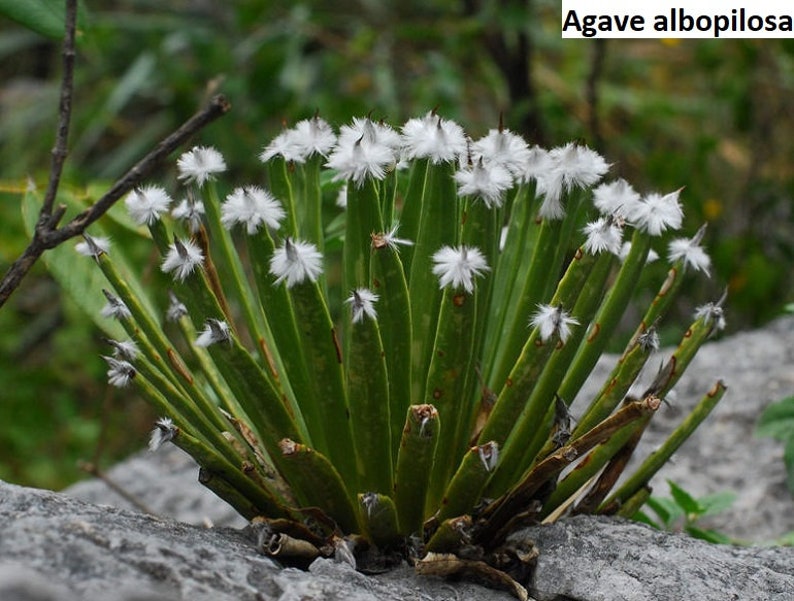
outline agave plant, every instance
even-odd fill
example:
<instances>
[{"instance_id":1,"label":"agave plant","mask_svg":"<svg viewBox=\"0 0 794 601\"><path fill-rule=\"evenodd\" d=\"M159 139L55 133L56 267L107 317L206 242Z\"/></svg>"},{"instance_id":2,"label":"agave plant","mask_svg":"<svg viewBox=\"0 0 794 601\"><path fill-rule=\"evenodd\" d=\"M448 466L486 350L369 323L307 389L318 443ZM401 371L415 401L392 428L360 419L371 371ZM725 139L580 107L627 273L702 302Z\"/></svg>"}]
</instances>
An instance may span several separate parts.
<instances>
[{"instance_id":1,"label":"agave plant","mask_svg":"<svg viewBox=\"0 0 794 601\"><path fill-rule=\"evenodd\" d=\"M659 343L655 328L672 302L687 269L708 272L709 260L700 245L703 233L668 242L669 272L597 396L585 400L574 420L569 407L610 341L613 345L643 269L666 234L682 225L679 191L641 196L623 179L600 183L610 167L594 150L572 143L546 152L500 126L476 142L468 138L460 126L431 112L396 129L364 117L336 131L316 115L279 134L263 151L264 180L219 192L226 162L216 149L195 147L176 163L186 199L176 204L161 186L138 188L125 199L129 214L138 226L147 229L172 283L170 307L158 307L143 292L136 271L117 262L100 227L77 248L94 259L107 280L104 316L119 321L129 339L111 341L108 375L113 386L133 384L163 416L152 433L151 448L170 441L192 455L201 467L199 480L258 526L265 552L305 558L333 554L360 562L368 549L413 559L426 572L442 557L447 573L455 561L503 570L532 559L506 543L508 535L524 524L553 520L570 513L633 514L649 495L648 480L717 403L726 388L718 381L662 447L613 490L646 426L704 341L724 324L720 301L702 306L674 352L642 387L639 377Z\"/></svg>"}]
</instances>

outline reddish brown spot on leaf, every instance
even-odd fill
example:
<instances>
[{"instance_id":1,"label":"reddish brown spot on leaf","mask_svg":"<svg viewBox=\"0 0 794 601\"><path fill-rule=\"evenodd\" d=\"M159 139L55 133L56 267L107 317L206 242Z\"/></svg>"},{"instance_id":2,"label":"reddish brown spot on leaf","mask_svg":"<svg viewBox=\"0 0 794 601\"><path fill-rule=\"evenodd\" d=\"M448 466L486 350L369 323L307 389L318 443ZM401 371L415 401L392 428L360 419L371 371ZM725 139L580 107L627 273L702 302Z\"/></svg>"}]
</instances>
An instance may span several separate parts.
<instances>
[{"instance_id":1,"label":"reddish brown spot on leaf","mask_svg":"<svg viewBox=\"0 0 794 601\"><path fill-rule=\"evenodd\" d=\"M342 364L343 361L342 356L342 352L335 328L331 329L332 342L333 342L337 357L338 364Z\"/></svg>"}]
</instances>

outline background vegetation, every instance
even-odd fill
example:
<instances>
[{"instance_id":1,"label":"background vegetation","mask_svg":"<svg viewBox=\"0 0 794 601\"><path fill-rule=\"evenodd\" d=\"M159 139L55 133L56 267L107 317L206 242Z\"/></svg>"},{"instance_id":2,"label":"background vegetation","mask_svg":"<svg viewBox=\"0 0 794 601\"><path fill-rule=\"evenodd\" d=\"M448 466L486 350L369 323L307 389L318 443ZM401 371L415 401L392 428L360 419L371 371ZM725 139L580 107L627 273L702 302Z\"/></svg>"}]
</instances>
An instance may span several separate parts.
<instances>
[{"instance_id":1,"label":"background vegetation","mask_svg":"<svg viewBox=\"0 0 794 601\"><path fill-rule=\"evenodd\" d=\"M682 316L729 285L728 326L733 330L756 326L778 315L794 298L794 40L618 41L560 39L558 2L543 0L407 0L399 3L359 0L295 2L180 0L164 4L153 0L112 0L85 5L79 42L71 153L64 181L79 194L89 185L118 176L148 148L188 117L209 96L221 90L233 103L233 112L201 134L201 143L217 145L240 177L252 182L262 175L257 153L283 126L316 112L337 125L368 112L397 124L432 108L461 123L474 138L496 126L503 113L506 125L538 144L552 146L577 138L597 149L640 191L670 191L685 184L686 234L692 234L704 220L710 223L706 243L714 260L714 275L706 285L694 283L678 311ZM79 477L78 459L108 464L141 445L153 417L142 404L106 387L99 337L39 267L0 315L0 479L58 489ZM60 67L59 44L9 21L0 21L0 268L3 272L26 244L18 202L27 177L45 182L56 115Z\"/></svg>"}]
</instances>

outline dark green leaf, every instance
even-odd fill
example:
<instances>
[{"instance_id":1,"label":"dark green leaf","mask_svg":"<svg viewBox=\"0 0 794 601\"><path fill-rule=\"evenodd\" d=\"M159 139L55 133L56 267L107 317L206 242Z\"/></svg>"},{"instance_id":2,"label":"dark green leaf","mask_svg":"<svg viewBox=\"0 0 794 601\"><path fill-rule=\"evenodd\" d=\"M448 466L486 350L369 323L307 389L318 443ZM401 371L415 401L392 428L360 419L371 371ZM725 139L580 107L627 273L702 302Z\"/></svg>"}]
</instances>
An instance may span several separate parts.
<instances>
[{"instance_id":1,"label":"dark green leaf","mask_svg":"<svg viewBox=\"0 0 794 601\"><path fill-rule=\"evenodd\" d=\"M49 38L59 39L64 37L64 30L65 6L63 0L0 0L0 14L5 16L29 29Z\"/></svg>"},{"instance_id":2,"label":"dark green leaf","mask_svg":"<svg viewBox=\"0 0 794 601\"><path fill-rule=\"evenodd\" d=\"M770 405L764 410L759 419L756 429L756 435L764 437L771 437L784 442L788 440L794 439L794 396L790 396Z\"/></svg>"},{"instance_id":3,"label":"dark green leaf","mask_svg":"<svg viewBox=\"0 0 794 601\"><path fill-rule=\"evenodd\" d=\"M729 491L726 491L701 497L698 501L703 509L701 516L702 517L719 514L732 506L735 501L737 496L736 493Z\"/></svg>"},{"instance_id":4,"label":"dark green leaf","mask_svg":"<svg viewBox=\"0 0 794 601\"><path fill-rule=\"evenodd\" d=\"M686 526L685 531L692 537L716 544L732 544L733 540L728 536L715 530L703 529L693 526Z\"/></svg>"},{"instance_id":5,"label":"dark green leaf","mask_svg":"<svg viewBox=\"0 0 794 601\"><path fill-rule=\"evenodd\" d=\"M677 517L681 515L681 510L671 499L667 499L655 497L651 497L646 503L659 517L662 521L664 527L670 527Z\"/></svg>"},{"instance_id":6,"label":"dark green leaf","mask_svg":"<svg viewBox=\"0 0 794 601\"><path fill-rule=\"evenodd\" d=\"M668 484L673 498L678 505L687 515L688 519L693 519L703 514L704 509L698 501L687 492L673 482L668 479Z\"/></svg>"},{"instance_id":7,"label":"dark green leaf","mask_svg":"<svg viewBox=\"0 0 794 601\"><path fill-rule=\"evenodd\" d=\"M659 530L663 529L663 525L659 524L649 517L644 511L639 511L633 515L631 519L638 522L643 523L654 528Z\"/></svg>"}]
</instances>

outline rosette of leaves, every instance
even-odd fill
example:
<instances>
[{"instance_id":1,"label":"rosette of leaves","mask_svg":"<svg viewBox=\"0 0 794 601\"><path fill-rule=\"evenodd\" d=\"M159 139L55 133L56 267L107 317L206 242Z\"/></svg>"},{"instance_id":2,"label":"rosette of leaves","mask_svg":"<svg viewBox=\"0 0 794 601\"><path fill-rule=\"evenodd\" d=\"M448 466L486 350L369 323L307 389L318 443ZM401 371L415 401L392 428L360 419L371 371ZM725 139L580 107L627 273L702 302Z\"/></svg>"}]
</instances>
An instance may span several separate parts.
<instances>
[{"instance_id":1,"label":"rosette of leaves","mask_svg":"<svg viewBox=\"0 0 794 601\"><path fill-rule=\"evenodd\" d=\"M637 382L658 344L655 328L676 296L686 271L708 272L709 259L700 246L702 230L690 238L668 238L683 222L678 193L639 195L625 180L607 180L609 165L596 152L575 143L544 151L501 126L473 142L458 125L431 112L396 129L366 117L335 131L317 116L282 132L262 151L263 181L224 186L225 161L215 149L197 147L179 158L180 202L155 184L134 191L127 199L127 225L148 236L160 254L160 270L170 277L169 306L157 306L165 291L150 297L140 279L143 272L106 239L102 223L78 246L101 270L105 304L98 321L114 335L107 358L111 385L134 385L161 413L150 446L171 442L191 454L201 467L200 480L258 526L262 548L281 557L335 555L365 563L376 557L410 557L425 572L488 572L495 568L522 575L533 554L506 546L507 535L519 527L572 513L633 514L649 495L648 480L714 406L726 388L718 381L666 442L615 489L640 436L701 345L723 322L721 302L701 306L678 346L644 386ZM569 407L618 328L646 263L664 253L670 269L598 395ZM69 268L70 261L51 263L56 271Z\"/></svg>"}]
</instances>

